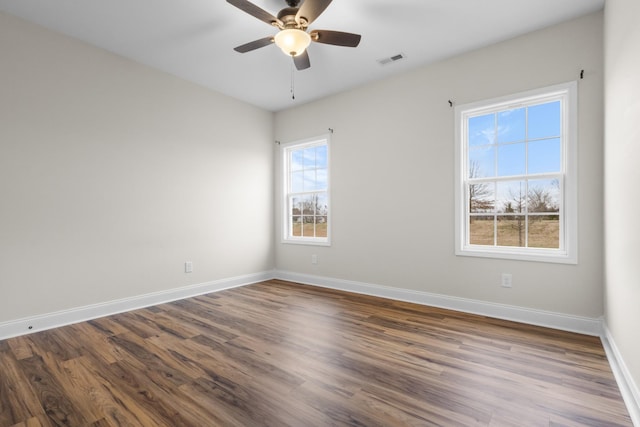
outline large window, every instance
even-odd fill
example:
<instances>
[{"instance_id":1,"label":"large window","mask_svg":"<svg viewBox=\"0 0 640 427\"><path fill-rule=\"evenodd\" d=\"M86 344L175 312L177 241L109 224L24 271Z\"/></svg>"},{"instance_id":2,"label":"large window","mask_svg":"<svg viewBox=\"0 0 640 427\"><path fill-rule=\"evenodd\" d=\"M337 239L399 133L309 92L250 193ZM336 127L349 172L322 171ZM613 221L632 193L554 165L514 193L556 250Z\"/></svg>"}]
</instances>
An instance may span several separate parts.
<instances>
[{"instance_id":1,"label":"large window","mask_svg":"<svg viewBox=\"0 0 640 427\"><path fill-rule=\"evenodd\" d=\"M569 263L577 263L576 248L577 217L576 210L576 84L570 83L493 100L459 106L456 111L457 156L456 181L456 253L460 255L482 256Z\"/></svg>"},{"instance_id":2,"label":"large window","mask_svg":"<svg viewBox=\"0 0 640 427\"><path fill-rule=\"evenodd\" d=\"M282 147L284 171L284 241L291 243L319 244L328 245L330 232L329 201L329 136L324 136L319 138L289 144Z\"/></svg>"}]
</instances>

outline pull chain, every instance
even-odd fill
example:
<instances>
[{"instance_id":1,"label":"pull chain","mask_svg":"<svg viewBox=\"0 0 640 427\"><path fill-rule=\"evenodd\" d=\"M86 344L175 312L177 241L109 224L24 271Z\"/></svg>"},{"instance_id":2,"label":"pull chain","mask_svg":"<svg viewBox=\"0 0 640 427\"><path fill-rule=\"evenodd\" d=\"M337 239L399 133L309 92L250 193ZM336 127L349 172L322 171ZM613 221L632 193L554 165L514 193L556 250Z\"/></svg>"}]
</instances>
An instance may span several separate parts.
<instances>
[{"instance_id":1,"label":"pull chain","mask_svg":"<svg viewBox=\"0 0 640 427\"><path fill-rule=\"evenodd\" d=\"M290 91L292 96L292 100L295 100L295 84L294 71L295 73L293 62L291 65L291 84Z\"/></svg>"}]
</instances>

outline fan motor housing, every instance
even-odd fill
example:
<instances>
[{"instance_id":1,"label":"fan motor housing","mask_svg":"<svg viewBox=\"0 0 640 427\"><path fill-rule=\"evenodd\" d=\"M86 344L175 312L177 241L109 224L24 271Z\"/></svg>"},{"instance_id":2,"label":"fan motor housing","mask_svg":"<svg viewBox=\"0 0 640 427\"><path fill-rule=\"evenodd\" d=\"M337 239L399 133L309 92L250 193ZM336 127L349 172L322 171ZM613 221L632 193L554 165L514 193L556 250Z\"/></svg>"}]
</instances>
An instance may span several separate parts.
<instances>
[{"instance_id":1,"label":"fan motor housing","mask_svg":"<svg viewBox=\"0 0 640 427\"><path fill-rule=\"evenodd\" d=\"M302 22L298 23L295 18L298 12L298 9L294 7L284 8L278 13L277 17L283 24L284 28L298 28L302 26L307 22Z\"/></svg>"}]
</instances>

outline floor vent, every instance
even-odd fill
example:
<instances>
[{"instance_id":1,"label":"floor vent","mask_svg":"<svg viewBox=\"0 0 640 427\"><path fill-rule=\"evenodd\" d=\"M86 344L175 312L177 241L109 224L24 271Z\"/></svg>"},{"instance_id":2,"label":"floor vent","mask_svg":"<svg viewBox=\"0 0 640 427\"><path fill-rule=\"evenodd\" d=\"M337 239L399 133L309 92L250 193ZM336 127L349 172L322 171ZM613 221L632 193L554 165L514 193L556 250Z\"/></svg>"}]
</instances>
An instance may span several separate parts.
<instances>
[{"instance_id":1,"label":"floor vent","mask_svg":"<svg viewBox=\"0 0 640 427\"><path fill-rule=\"evenodd\" d=\"M397 54L387 58L379 59L377 62L382 65L386 65L406 58L406 55L402 53L398 53L400 54Z\"/></svg>"}]
</instances>

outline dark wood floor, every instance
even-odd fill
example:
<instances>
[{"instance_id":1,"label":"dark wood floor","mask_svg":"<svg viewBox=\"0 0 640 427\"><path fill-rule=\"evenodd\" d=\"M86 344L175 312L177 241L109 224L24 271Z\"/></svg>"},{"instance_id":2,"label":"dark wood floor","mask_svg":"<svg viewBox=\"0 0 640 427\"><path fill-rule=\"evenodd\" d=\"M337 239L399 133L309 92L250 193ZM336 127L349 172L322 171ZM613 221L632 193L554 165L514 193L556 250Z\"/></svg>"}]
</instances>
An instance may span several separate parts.
<instances>
[{"instance_id":1,"label":"dark wood floor","mask_svg":"<svg viewBox=\"0 0 640 427\"><path fill-rule=\"evenodd\" d=\"M422 306L294 284L275 280L6 340L0 342L0 426L390 426L632 426L598 338L530 326Z\"/></svg>"}]
</instances>

